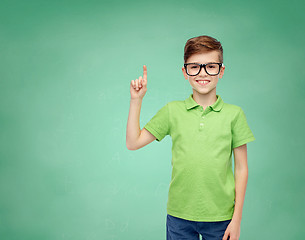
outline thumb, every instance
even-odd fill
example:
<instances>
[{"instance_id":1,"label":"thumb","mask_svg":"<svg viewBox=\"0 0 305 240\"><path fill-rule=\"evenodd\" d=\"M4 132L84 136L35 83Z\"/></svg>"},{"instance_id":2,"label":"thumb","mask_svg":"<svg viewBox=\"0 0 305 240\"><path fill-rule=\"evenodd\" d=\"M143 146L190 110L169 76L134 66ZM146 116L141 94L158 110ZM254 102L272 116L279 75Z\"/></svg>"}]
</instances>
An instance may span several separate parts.
<instances>
[{"instance_id":1,"label":"thumb","mask_svg":"<svg viewBox=\"0 0 305 240\"><path fill-rule=\"evenodd\" d=\"M223 240L228 240L229 234L229 233L230 232L226 231L222 239Z\"/></svg>"}]
</instances>

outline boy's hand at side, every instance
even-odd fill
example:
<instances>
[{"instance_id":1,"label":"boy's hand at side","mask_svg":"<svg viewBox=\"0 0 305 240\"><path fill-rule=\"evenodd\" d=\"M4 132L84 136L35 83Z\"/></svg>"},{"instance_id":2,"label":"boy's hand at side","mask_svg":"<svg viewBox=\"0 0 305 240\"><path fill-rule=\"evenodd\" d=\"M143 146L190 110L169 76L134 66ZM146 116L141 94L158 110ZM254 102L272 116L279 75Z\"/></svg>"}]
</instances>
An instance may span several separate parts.
<instances>
[{"instance_id":1,"label":"boy's hand at side","mask_svg":"<svg viewBox=\"0 0 305 240\"><path fill-rule=\"evenodd\" d=\"M147 90L147 68L145 64L143 67L143 79L141 75L139 78L140 79L132 80L131 79L130 89L131 99L136 99L138 98L143 99L144 96Z\"/></svg>"}]
</instances>

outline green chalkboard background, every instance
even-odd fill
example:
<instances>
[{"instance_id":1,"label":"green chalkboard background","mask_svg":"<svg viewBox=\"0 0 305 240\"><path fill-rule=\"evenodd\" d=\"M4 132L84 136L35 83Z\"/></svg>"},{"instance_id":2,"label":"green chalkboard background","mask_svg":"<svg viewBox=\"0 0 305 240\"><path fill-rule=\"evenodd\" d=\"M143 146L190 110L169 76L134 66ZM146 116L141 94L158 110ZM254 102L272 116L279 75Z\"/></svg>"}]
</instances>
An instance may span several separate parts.
<instances>
[{"instance_id":1,"label":"green chalkboard background","mask_svg":"<svg viewBox=\"0 0 305 240\"><path fill-rule=\"evenodd\" d=\"M26 1L2 0L0 4L0 224L0 239L7 240L120 240L157 240L165 239L166 205L171 172L171 137L167 137L159 143L155 141L136 152L126 148L126 129L130 96L130 81L142 75L142 65L148 65L148 90L143 101L140 121L141 129L166 102L186 99L193 90L182 74L183 48L187 39L201 35L211 35L223 43L225 71L224 77L218 82L217 91L225 102L238 105L243 108L256 140L248 145L249 177L241 226L240 240L272 239L281 240L296 240L304 238L305 194L304 108L305 98L305 60L304 1L183 1L179 0L163 1L62 1L54 0Z\"/></svg>"}]
</instances>

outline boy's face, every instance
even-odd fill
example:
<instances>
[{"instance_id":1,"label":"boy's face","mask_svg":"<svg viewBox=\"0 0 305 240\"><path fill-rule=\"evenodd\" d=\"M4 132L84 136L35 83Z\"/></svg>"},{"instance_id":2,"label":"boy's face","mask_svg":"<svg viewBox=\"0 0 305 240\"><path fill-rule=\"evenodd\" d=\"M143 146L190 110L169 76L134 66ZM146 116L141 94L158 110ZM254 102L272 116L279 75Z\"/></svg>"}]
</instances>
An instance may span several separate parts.
<instances>
[{"instance_id":1,"label":"boy's face","mask_svg":"<svg viewBox=\"0 0 305 240\"><path fill-rule=\"evenodd\" d=\"M216 95L216 86L218 82L218 79L223 77L225 67L223 66L222 66L218 75L212 76L206 73L206 72L202 66L202 68L198 75L194 76L190 76L186 74L186 71L184 67L182 67L182 71L184 75L185 79L189 81L194 91L196 91L200 94L205 95L212 92L214 90ZM219 63L219 52L215 50L210 52L194 54L189 57L186 63L198 63L202 64L211 63ZM199 82L196 82L199 80L208 80L210 81L207 85L202 85L201 86Z\"/></svg>"}]
</instances>

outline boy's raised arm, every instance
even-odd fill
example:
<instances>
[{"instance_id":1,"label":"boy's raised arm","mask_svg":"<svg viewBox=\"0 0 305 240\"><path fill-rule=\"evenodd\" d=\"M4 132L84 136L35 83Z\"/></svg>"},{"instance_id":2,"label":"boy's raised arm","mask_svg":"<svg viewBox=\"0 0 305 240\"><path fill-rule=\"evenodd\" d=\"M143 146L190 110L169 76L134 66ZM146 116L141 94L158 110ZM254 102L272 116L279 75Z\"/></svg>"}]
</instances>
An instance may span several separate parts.
<instances>
[{"instance_id":1,"label":"boy's raised arm","mask_svg":"<svg viewBox=\"0 0 305 240\"><path fill-rule=\"evenodd\" d=\"M129 150L136 150L148 144L156 139L150 132L143 128L141 131L140 126L140 114L142 101L145 94L147 90L147 68L144 64L143 69L143 79L141 75L138 79L131 81L130 88L131 99L130 102L130 107L127 125L126 138L126 145Z\"/></svg>"}]
</instances>

